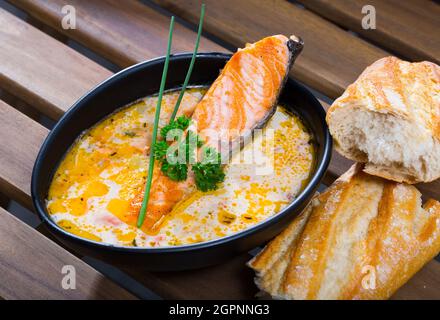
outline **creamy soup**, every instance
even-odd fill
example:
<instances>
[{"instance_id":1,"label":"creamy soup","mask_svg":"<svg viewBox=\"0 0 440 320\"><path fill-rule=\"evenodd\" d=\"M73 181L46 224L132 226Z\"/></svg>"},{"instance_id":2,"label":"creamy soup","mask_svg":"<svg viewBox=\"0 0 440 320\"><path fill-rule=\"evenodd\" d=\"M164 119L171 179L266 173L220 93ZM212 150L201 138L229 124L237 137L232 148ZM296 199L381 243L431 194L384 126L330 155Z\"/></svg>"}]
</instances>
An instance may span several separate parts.
<instances>
[{"instance_id":1,"label":"creamy soup","mask_svg":"<svg viewBox=\"0 0 440 320\"><path fill-rule=\"evenodd\" d=\"M128 221L122 218L129 208L130 202L143 186L146 180L150 140L157 97L151 95L117 111L83 134L74 144L56 170L47 199L47 207L51 217L58 225L69 232L84 238L120 246L157 247L181 245L206 241L230 235L248 228L276 214L294 199L307 183L314 164L314 149L311 136L297 116L287 112L285 108L279 106L263 132L256 132L253 138L240 152L233 155L231 161L225 168L226 179L217 190L209 192L196 191L178 204L163 222L159 231L149 235L136 227L136 221ZM206 92L202 87L186 90L180 110L191 110ZM164 94L160 125L165 125L177 99L178 91Z\"/></svg>"}]
</instances>

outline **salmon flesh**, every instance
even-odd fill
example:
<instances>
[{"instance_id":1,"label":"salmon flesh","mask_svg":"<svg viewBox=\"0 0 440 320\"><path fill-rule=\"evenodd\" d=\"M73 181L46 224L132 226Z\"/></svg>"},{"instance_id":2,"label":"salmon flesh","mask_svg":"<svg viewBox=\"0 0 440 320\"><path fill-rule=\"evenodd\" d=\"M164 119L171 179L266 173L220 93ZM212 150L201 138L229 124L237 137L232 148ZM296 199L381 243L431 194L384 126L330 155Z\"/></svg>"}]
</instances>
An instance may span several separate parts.
<instances>
[{"instance_id":1,"label":"salmon flesh","mask_svg":"<svg viewBox=\"0 0 440 320\"><path fill-rule=\"evenodd\" d=\"M279 96L286 80L292 64L303 48L303 43L301 39L295 36L274 35L263 39L238 50L227 63L220 74L194 109L190 129L196 131L205 144L218 150L221 144L226 142L233 143L239 141L246 133L263 126L275 112ZM190 169L187 180L178 182L170 179L160 170L160 164L156 163L152 181L149 201L142 230L148 233L155 233L159 230L161 223L177 203L185 198L195 190L195 181ZM144 193L141 189L139 194L132 199L129 214L137 216L141 207Z\"/></svg>"}]
</instances>

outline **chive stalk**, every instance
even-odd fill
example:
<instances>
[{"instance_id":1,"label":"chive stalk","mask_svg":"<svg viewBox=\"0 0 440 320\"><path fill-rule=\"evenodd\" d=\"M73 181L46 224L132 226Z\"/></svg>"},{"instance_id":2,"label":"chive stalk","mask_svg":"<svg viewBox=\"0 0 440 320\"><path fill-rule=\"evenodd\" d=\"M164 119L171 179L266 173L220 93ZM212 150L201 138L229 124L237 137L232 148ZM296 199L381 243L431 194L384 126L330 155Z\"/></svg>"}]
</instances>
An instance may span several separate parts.
<instances>
[{"instance_id":1,"label":"chive stalk","mask_svg":"<svg viewBox=\"0 0 440 320\"><path fill-rule=\"evenodd\" d=\"M178 98L172 114L170 119L170 123L174 121L175 118L187 86L189 82L195 62L196 57L198 50L199 45L202 31L203 23L205 12L205 4L202 4L200 17L198 29L197 37L193 53L188 70L186 76L185 80Z\"/></svg>"},{"instance_id":2,"label":"chive stalk","mask_svg":"<svg viewBox=\"0 0 440 320\"><path fill-rule=\"evenodd\" d=\"M171 17L169 32L167 50L163 71L162 76L158 98L156 107L151 146L149 163L148 174L145 190L144 197L138 218L137 223L137 227L140 228L144 222L149 199L153 175L154 163L155 146L157 137L158 125L160 116L161 104L166 81L170 56L171 47L172 41L172 37L174 25L174 16Z\"/></svg>"}]
</instances>

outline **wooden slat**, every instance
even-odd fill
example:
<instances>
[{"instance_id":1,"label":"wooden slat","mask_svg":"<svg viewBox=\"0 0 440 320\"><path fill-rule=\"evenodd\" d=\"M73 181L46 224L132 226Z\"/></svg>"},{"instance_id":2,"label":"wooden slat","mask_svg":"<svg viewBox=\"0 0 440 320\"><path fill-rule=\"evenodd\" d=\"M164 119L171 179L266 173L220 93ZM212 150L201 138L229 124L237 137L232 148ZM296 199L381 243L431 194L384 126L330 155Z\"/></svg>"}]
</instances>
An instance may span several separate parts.
<instances>
[{"instance_id":1,"label":"wooden slat","mask_svg":"<svg viewBox=\"0 0 440 320\"><path fill-rule=\"evenodd\" d=\"M67 43L69 39L70 38L60 33L59 32L48 25L40 21L29 15L28 15L25 20L28 23L33 26L42 31L51 37L63 43Z\"/></svg>"},{"instance_id":2,"label":"wooden slat","mask_svg":"<svg viewBox=\"0 0 440 320\"><path fill-rule=\"evenodd\" d=\"M189 271L160 273L153 273L149 271L141 265L124 266L120 266L118 261L109 262L118 267L128 275L137 280L164 299L251 299L258 291L256 287L252 285L254 276L254 272L249 268L243 267L251 258L249 254L244 254L232 259L223 264L211 267ZM53 236L44 224L40 224L36 230L62 246L58 238ZM72 254L81 257L81 253L77 252L71 251ZM214 276L223 281L213 281ZM211 285L215 282L215 286Z\"/></svg>"},{"instance_id":3,"label":"wooden slat","mask_svg":"<svg viewBox=\"0 0 440 320\"><path fill-rule=\"evenodd\" d=\"M245 269L244 262L249 258L246 254L223 265L201 271L186 272L177 274L172 273L166 274L153 274L148 273L139 266L138 266L127 271L147 286L156 288L161 291L162 295L170 297L180 297L178 298L193 297L205 298L214 297L222 297L249 298L255 288L249 284L250 280L242 281L249 278L249 270ZM9 182L19 186L18 179L27 179L29 184L30 178L29 173L25 170L21 173L17 172L15 180ZM59 71L50 75L55 79L62 78L62 73ZM58 50L59 43L53 43L49 50L54 51ZM26 134L20 131L15 131L13 135ZM27 197L26 187L20 191ZM27 128L32 128L32 122L28 122ZM25 150L25 147L22 148L17 146L17 150ZM240 290L236 289L235 284L239 284ZM40 92L43 99L45 92ZM30 168L33 164L29 164L26 168ZM421 278L424 279L422 270ZM17 166L19 170L23 166ZM6 117L10 114L6 112ZM31 133L33 129L28 129ZM247 282L250 287L246 287ZM199 288L197 291L195 285ZM222 284L218 284L221 280ZM241 276L246 274L248 276Z\"/></svg>"},{"instance_id":4,"label":"wooden slat","mask_svg":"<svg viewBox=\"0 0 440 320\"><path fill-rule=\"evenodd\" d=\"M9 197L18 201L23 204L28 208L32 208L30 196L30 181L33 164L42 143L48 132L48 130L0 100L0 135L1 139L0 154L0 185L1 191Z\"/></svg>"},{"instance_id":5,"label":"wooden slat","mask_svg":"<svg viewBox=\"0 0 440 320\"><path fill-rule=\"evenodd\" d=\"M6 299L135 299L132 295L118 286L88 265L19 220L6 211L0 208L0 296ZM60 282L66 274L62 274L62 268L67 265L74 266L76 275L76 288L72 290L64 290Z\"/></svg>"},{"instance_id":6,"label":"wooden slat","mask_svg":"<svg viewBox=\"0 0 440 320\"><path fill-rule=\"evenodd\" d=\"M1 100L11 105L12 105L18 110L34 120L38 121L41 117L41 113L30 105L19 99L15 96L4 90L3 91L0 87L0 100Z\"/></svg>"},{"instance_id":7,"label":"wooden slat","mask_svg":"<svg viewBox=\"0 0 440 320\"><path fill-rule=\"evenodd\" d=\"M93 1L71 0L10 0L8 1L24 10L34 17L90 48L120 66L125 67L134 63L159 56L163 56L166 50L168 32L169 18L159 13L135 0L107 0ZM173 35L173 52L193 51L196 34L190 30L178 23L176 23ZM74 6L76 10L77 22L77 29L63 29L60 22L63 16L61 9L66 4ZM199 51L225 51L222 47L205 38L201 42Z\"/></svg>"},{"instance_id":8,"label":"wooden slat","mask_svg":"<svg viewBox=\"0 0 440 320\"><path fill-rule=\"evenodd\" d=\"M76 100L80 97L89 89L109 76L111 72L103 68L66 46L56 46L59 42L17 18L4 10L0 8L0 41L1 45L0 56L0 86L10 92L18 96L30 105L35 107L52 118L58 118ZM56 47L55 51L48 49ZM59 76L54 78L54 74Z\"/></svg>"},{"instance_id":9,"label":"wooden slat","mask_svg":"<svg viewBox=\"0 0 440 320\"><path fill-rule=\"evenodd\" d=\"M438 36L438 30L440 30L440 5L431 0L371 0L367 1L363 0L299 0L307 8L340 25L357 32L364 37L369 39L403 56L412 60L429 60L438 63L440 62L440 40ZM377 29L363 29L361 22L364 15L361 10L367 4L375 7L376 11L376 25Z\"/></svg>"},{"instance_id":10,"label":"wooden slat","mask_svg":"<svg viewBox=\"0 0 440 320\"><path fill-rule=\"evenodd\" d=\"M342 93L346 86L354 81L364 68L376 60L387 55L387 53L344 31L338 27L309 11L300 8L284 0L272 0L268 1L252 0L225 0L221 1L211 0L206 0L207 11L206 18L206 30L224 40L241 48L245 42L253 42L265 36L279 33L288 35L294 34L303 38L305 42L304 51L297 60L293 69L293 76L303 82L331 97L337 97ZM155 2L179 16L180 16L196 24L198 17L198 11L193 9L199 7L201 0L155 0Z\"/></svg>"},{"instance_id":11,"label":"wooden slat","mask_svg":"<svg viewBox=\"0 0 440 320\"><path fill-rule=\"evenodd\" d=\"M150 273L146 269L139 265L128 268L122 267L121 269L128 274L139 281L165 299L252 299L259 290L253 284L254 272L245 266L246 262L250 260L251 256L247 254L243 254L236 257L231 260L216 266L194 270L177 272L157 273Z\"/></svg>"}]
</instances>

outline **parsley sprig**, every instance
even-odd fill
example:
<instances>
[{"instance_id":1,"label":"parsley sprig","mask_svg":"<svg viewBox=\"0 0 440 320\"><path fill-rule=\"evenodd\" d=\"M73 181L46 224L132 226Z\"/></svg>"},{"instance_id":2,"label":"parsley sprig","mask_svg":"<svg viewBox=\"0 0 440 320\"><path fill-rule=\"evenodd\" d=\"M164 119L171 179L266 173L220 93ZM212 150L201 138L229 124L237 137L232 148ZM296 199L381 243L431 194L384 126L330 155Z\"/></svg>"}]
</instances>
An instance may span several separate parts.
<instances>
[{"instance_id":1,"label":"parsley sprig","mask_svg":"<svg viewBox=\"0 0 440 320\"><path fill-rule=\"evenodd\" d=\"M157 141L155 150L156 150L155 158L161 162L161 171L172 180L177 181L183 181L187 179L187 175L188 169L187 162L189 162L190 151L190 147L187 141L189 139L182 139L182 133L189 127L190 119L183 115L172 121L162 129L160 133L163 140ZM176 147L171 148L167 141L179 141ZM184 151L185 159L179 159L179 154L182 150ZM169 159L173 159L170 163Z\"/></svg>"},{"instance_id":2,"label":"parsley sprig","mask_svg":"<svg viewBox=\"0 0 440 320\"><path fill-rule=\"evenodd\" d=\"M163 162L160 170L172 180L177 181L183 181L187 179L188 165L179 163L171 164L167 162Z\"/></svg>"},{"instance_id":3,"label":"parsley sprig","mask_svg":"<svg viewBox=\"0 0 440 320\"><path fill-rule=\"evenodd\" d=\"M182 116L171 122L161 131L161 135L164 140L158 141L155 148L156 152L155 158L161 162L161 169L164 174L174 181L183 181L187 179L188 173L188 164L193 164L191 169L194 173L195 180L197 188L204 192L218 189L218 184L224 181L225 176L221 162L221 156L214 148L205 146L202 150L202 161L196 162L196 150L205 144L198 134L189 129L184 139L181 134L174 137L175 138L181 136L176 145L172 149L165 140L169 132L174 129L184 130L188 128L190 123L190 119ZM179 158L179 152L183 152L184 158ZM172 159L171 163L168 159Z\"/></svg>"},{"instance_id":4,"label":"parsley sprig","mask_svg":"<svg viewBox=\"0 0 440 320\"><path fill-rule=\"evenodd\" d=\"M191 167L194 173L196 185L198 189L204 192L215 190L218 188L219 183L223 182L225 177L221 163L221 156L214 148L206 147L203 150L203 157L202 162L198 162Z\"/></svg>"},{"instance_id":5,"label":"parsley sprig","mask_svg":"<svg viewBox=\"0 0 440 320\"><path fill-rule=\"evenodd\" d=\"M187 129L190 123L190 119L183 115L179 117L175 120L171 120L170 123L163 127L160 132L161 136L165 139L167 139L167 136L169 132L175 129L178 129L183 131Z\"/></svg>"},{"instance_id":6,"label":"parsley sprig","mask_svg":"<svg viewBox=\"0 0 440 320\"><path fill-rule=\"evenodd\" d=\"M167 151L169 147L168 143L164 140L159 140L161 141L156 142L154 150L154 158L157 160L163 162L165 158L166 160Z\"/></svg>"}]
</instances>

